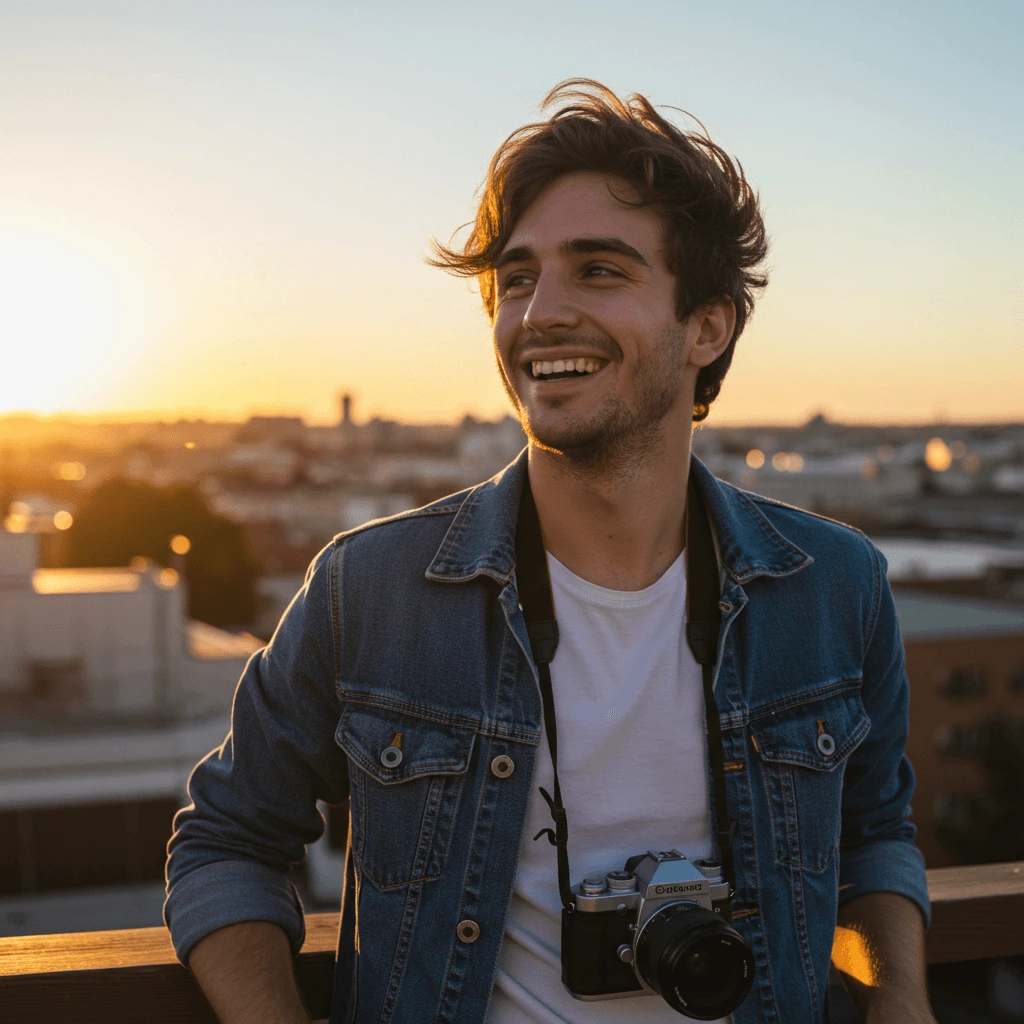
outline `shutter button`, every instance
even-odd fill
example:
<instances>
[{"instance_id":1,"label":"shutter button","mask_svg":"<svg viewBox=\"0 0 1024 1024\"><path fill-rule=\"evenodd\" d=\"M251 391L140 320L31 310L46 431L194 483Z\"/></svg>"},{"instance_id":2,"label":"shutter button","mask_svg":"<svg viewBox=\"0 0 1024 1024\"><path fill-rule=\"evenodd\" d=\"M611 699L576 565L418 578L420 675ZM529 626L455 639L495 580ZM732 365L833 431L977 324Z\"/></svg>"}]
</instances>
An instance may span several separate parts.
<instances>
[{"instance_id":1,"label":"shutter button","mask_svg":"<svg viewBox=\"0 0 1024 1024\"><path fill-rule=\"evenodd\" d=\"M514 772L515 766L513 760L506 755L499 755L492 760L490 766L493 775L501 779L507 778Z\"/></svg>"},{"instance_id":2,"label":"shutter button","mask_svg":"<svg viewBox=\"0 0 1024 1024\"><path fill-rule=\"evenodd\" d=\"M459 923L457 927L457 933L458 937L463 943L470 944L474 942L479 938L480 932L480 926L474 921L467 919Z\"/></svg>"},{"instance_id":3,"label":"shutter button","mask_svg":"<svg viewBox=\"0 0 1024 1024\"><path fill-rule=\"evenodd\" d=\"M823 732L817 736L817 747L824 756L829 757L835 752L836 747L835 742L832 736L826 732Z\"/></svg>"}]
</instances>

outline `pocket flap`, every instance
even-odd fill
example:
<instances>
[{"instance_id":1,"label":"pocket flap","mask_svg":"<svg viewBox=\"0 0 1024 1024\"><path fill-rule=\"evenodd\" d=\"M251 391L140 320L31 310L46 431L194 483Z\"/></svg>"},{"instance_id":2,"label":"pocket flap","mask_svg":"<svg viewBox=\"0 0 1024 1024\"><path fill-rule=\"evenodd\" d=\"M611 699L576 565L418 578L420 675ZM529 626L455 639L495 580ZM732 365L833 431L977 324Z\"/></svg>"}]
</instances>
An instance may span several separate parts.
<instances>
[{"instance_id":1,"label":"pocket flap","mask_svg":"<svg viewBox=\"0 0 1024 1024\"><path fill-rule=\"evenodd\" d=\"M383 784L399 783L425 775L455 775L465 773L469 766L475 734L472 730L460 728L376 707L346 707L334 736L337 743L364 771ZM402 754L396 765L394 754L382 761L385 750L396 745Z\"/></svg>"},{"instance_id":2,"label":"pocket flap","mask_svg":"<svg viewBox=\"0 0 1024 1024\"><path fill-rule=\"evenodd\" d=\"M763 761L795 764L822 771L831 771L847 757L866 736L870 728L870 721L856 692L847 692L793 706L751 721L751 730L757 750Z\"/></svg>"}]
</instances>

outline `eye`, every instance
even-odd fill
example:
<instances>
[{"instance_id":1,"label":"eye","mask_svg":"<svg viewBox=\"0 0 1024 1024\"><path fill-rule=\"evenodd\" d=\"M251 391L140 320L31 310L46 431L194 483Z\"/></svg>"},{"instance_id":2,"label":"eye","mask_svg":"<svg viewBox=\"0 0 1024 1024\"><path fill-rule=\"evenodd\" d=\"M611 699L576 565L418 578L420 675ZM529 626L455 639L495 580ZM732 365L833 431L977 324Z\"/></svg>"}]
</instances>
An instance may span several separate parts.
<instances>
[{"instance_id":1,"label":"eye","mask_svg":"<svg viewBox=\"0 0 1024 1024\"><path fill-rule=\"evenodd\" d=\"M531 283L531 279L529 275L523 272L512 272L506 276L502 282L502 291L507 291L522 287L527 286Z\"/></svg>"},{"instance_id":2,"label":"eye","mask_svg":"<svg viewBox=\"0 0 1024 1024\"><path fill-rule=\"evenodd\" d=\"M582 276L586 278L613 277L622 277L621 273L615 268L601 264L589 264L583 269Z\"/></svg>"}]
</instances>

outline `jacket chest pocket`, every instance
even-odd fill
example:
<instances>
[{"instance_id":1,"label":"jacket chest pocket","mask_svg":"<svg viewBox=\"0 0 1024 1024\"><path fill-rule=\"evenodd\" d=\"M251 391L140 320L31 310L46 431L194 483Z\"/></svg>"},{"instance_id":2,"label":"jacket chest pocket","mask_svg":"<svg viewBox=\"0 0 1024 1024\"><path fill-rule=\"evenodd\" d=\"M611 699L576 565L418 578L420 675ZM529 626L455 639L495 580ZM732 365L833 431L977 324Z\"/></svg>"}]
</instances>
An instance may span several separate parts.
<instances>
[{"instance_id":1,"label":"jacket chest pocket","mask_svg":"<svg viewBox=\"0 0 1024 1024\"><path fill-rule=\"evenodd\" d=\"M840 834L843 781L846 759L868 733L871 725L857 693L848 692L798 705L751 722L751 733L760 760L770 815L776 860L780 863L821 871L830 864L838 848Z\"/></svg>"},{"instance_id":2,"label":"jacket chest pocket","mask_svg":"<svg viewBox=\"0 0 1024 1024\"><path fill-rule=\"evenodd\" d=\"M361 870L382 890L437 878L442 874L462 784L469 767L475 732L377 708L358 707L345 709L334 737L349 759L352 806L353 850Z\"/></svg>"}]
</instances>

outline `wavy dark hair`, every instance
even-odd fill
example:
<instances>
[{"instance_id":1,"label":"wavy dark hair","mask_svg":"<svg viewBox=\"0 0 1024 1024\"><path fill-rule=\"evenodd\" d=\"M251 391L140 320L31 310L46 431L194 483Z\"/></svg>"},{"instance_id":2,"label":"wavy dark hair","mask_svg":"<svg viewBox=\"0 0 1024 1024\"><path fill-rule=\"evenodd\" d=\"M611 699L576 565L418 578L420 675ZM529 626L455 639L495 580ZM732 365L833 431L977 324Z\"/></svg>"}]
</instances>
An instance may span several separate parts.
<instances>
[{"instance_id":1,"label":"wavy dark hair","mask_svg":"<svg viewBox=\"0 0 1024 1024\"><path fill-rule=\"evenodd\" d=\"M756 293L768 283L763 265L769 245L757 195L745 178L741 165L712 141L698 120L701 131L684 131L664 118L645 97L634 93L624 99L594 79L574 78L558 84L544 99L541 110L560 104L547 120L519 127L502 143L491 160L472 230L461 249L431 241L433 255L427 262L462 277L477 277L486 312L493 319L495 308L495 264L520 216L548 185L561 176L576 171L595 171L618 177L630 185L637 198L626 202L655 208L665 222L667 263L677 282L676 315L680 321L701 307L727 297L736 309L736 326L727 349L697 376L693 421L705 419L732 361L735 344L751 314Z\"/></svg>"}]
</instances>

